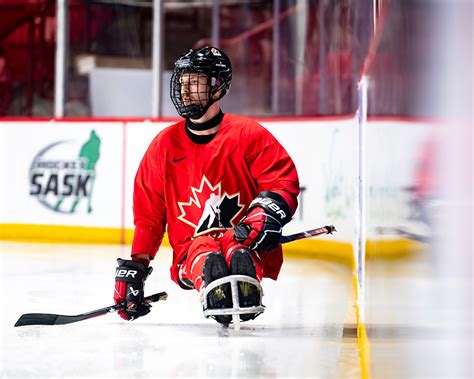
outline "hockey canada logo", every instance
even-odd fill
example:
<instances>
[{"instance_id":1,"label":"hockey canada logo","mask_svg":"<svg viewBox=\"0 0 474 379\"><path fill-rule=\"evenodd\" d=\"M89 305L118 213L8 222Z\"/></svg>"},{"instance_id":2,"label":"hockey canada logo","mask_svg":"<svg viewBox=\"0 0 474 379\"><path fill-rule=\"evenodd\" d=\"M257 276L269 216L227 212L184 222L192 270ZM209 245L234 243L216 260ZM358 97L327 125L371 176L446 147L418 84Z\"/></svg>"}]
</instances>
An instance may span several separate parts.
<instances>
[{"instance_id":1,"label":"hockey canada logo","mask_svg":"<svg viewBox=\"0 0 474 379\"><path fill-rule=\"evenodd\" d=\"M244 207L240 202L240 193L236 193L231 195L222 192L220 182L213 187L207 178L204 175L198 188L191 187L192 196L188 202L178 202L178 206L182 214L177 218L195 229L195 236L201 235L216 230L220 230L233 227L237 216Z\"/></svg>"},{"instance_id":2,"label":"hockey canada logo","mask_svg":"<svg viewBox=\"0 0 474 379\"><path fill-rule=\"evenodd\" d=\"M214 56L221 56L221 53L219 52L220 51L214 48L211 48L211 51Z\"/></svg>"},{"instance_id":3,"label":"hockey canada logo","mask_svg":"<svg viewBox=\"0 0 474 379\"><path fill-rule=\"evenodd\" d=\"M29 171L30 195L35 197L45 207L56 212L65 213L75 213L78 208L86 209L88 214L92 212L92 195L96 173L95 167L100 155L100 140L95 131L91 131L89 139L82 146L73 141L66 140L53 143L43 148L34 158ZM86 202L87 207L83 206L79 205Z\"/></svg>"}]
</instances>

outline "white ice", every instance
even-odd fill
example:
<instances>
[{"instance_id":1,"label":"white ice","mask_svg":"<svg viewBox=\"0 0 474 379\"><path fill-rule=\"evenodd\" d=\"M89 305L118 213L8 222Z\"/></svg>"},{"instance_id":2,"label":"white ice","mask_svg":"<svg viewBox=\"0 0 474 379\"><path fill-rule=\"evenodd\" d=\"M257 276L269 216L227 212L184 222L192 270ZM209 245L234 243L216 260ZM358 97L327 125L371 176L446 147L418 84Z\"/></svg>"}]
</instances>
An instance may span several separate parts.
<instances>
[{"instance_id":1,"label":"white ice","mask_svg":"<svg viewBox=\"0 0 474 379\"><path fill-rule=\"evenodd\" d=\"M265 313L253 321L242 323L240 331L222 327L213 320L204 318L197 292L182 290L169 279L170 249L162 248L153 264L154 272L146 282L146 294L168 291L168 301L155 303L150 314L132 322L126 322L114 313L69 325L12 327L21 314L34 312L73 315L112 305L116 257L129 257L129 247L43 244L0 242L0 258L1 268L0 293L2 297L1 323L0 378L105 377L123 378L188 377L298 377L331 378L352 377L357 364L354 338L349 346L343 339L344 324L353 314L353 292L350 270L335 264L314 260L286 260L278 281L263 280Z\"/></svg>"}]
</instances>

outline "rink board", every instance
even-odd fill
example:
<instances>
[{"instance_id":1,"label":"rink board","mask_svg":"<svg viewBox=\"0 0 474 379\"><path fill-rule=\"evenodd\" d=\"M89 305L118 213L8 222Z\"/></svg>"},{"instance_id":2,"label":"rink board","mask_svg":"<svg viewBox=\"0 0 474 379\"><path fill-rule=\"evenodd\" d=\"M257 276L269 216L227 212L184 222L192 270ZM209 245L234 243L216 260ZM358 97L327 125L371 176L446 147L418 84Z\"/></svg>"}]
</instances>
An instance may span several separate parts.
<instances>
[{"instance_id":1,"label":"rink board","mask_svg":"<svg viewBox=\"0 0 474 379\"><path fill-rule=\"evenodd\" d=\"M14 240L56 241L86 243L130 243L133 235L132 197L134 176L144 152L155 135L173 122L99 120L95 121L0 121L0 174L5 185L0 186L0 238ZM298 169L302 191L299 197L299 207L291 223L285 227L285 235L329 224L337 225L338 234L307 241L299 241L286 246L288 252L310 251L322 254L328 250L340 252L344 256L350 250L354 235L357 147L357 131L356 118L343 118L259 120L271 131L291 155ZM413 120L382 120L370 121L367 146L377 147L367 151L369 194L369 219L374 225L395 228L410 225L410 199L406 189L415 186L420 152L431 135L430 123ZM390 252L400 246L400 238L390 238L376 242ZM373 240L376 234L368 224L369 239ZM93 167L87 167L88 158L94 163Z\"/></svg>"}]
</instances>

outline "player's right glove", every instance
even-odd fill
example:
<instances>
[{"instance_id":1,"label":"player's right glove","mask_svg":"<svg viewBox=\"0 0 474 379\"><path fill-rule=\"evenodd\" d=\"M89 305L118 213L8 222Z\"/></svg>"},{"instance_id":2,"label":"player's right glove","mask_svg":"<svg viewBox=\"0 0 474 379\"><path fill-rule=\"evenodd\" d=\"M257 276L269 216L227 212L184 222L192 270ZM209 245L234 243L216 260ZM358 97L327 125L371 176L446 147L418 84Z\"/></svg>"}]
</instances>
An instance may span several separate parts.
<instances>
[{"instance_id":1,"label":"player's right glove","mask_svg":"<svg viewBox=\"0 0 474 379\"><path fill-rule=\"evenodd\" d=\"M144 293L144 283L146 279L152 272L152 267L146 268L143 263L119 258L117 260L118 266L116 270L114 298L115 304L124 303L125 308L117 312L124 320L134 320L147 314L150 312L151 305L143 303Z\"/></svg>"},{"instance_id":2,"label":"player's right glove","mask_svg":"<svg viewBox=\"0 0 474 379\"><path fill-rule=\"evenodd\" d=\"M249 207L247 216L234 228L234 236L235 240L248 246L253 250L260 252L273 250L278 246L282 232L282 227L291 220L291 215L289 207L281 195L277 193L269 191L262 191L252 202Z\"/></svg>"}]
</instances>

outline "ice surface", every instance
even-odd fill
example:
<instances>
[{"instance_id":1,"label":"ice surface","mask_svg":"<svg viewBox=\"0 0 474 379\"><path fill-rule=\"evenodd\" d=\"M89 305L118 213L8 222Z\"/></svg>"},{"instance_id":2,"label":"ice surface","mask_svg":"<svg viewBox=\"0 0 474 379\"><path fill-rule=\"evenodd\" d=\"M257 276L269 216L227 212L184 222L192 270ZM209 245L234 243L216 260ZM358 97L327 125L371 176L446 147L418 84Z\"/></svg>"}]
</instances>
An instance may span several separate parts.
<instances>
[{"instance_id":1,"label":"ice surface","mask_svg":"<svg viewBox=\"0 0 474 379\"><path fill-rule=\"evenodd\" d=\"M12 327L21 314L34 312L73 315L112 305L116 257L129 257L128 247L12 243L0 242L1 281L3 301L1 324L0 378L100 377L148 378L161 377L303 377L338 378L344 376L340 368L343 358L343 327L348 313L352 312L350 300L353 296L350 271L326 262L303 260L287 260L278 281L263 280L265 313L253 321L242 323L240 331L222 327L213 320L204 318L197 292L182 290L169 279L170 250L162 248L153 265L154 271L147 281L146 294L168 291L168 301L155 303L150 314L133 322L126 322L114 314L107 315L69 325Z\"/></svg>"}]
</instances>

